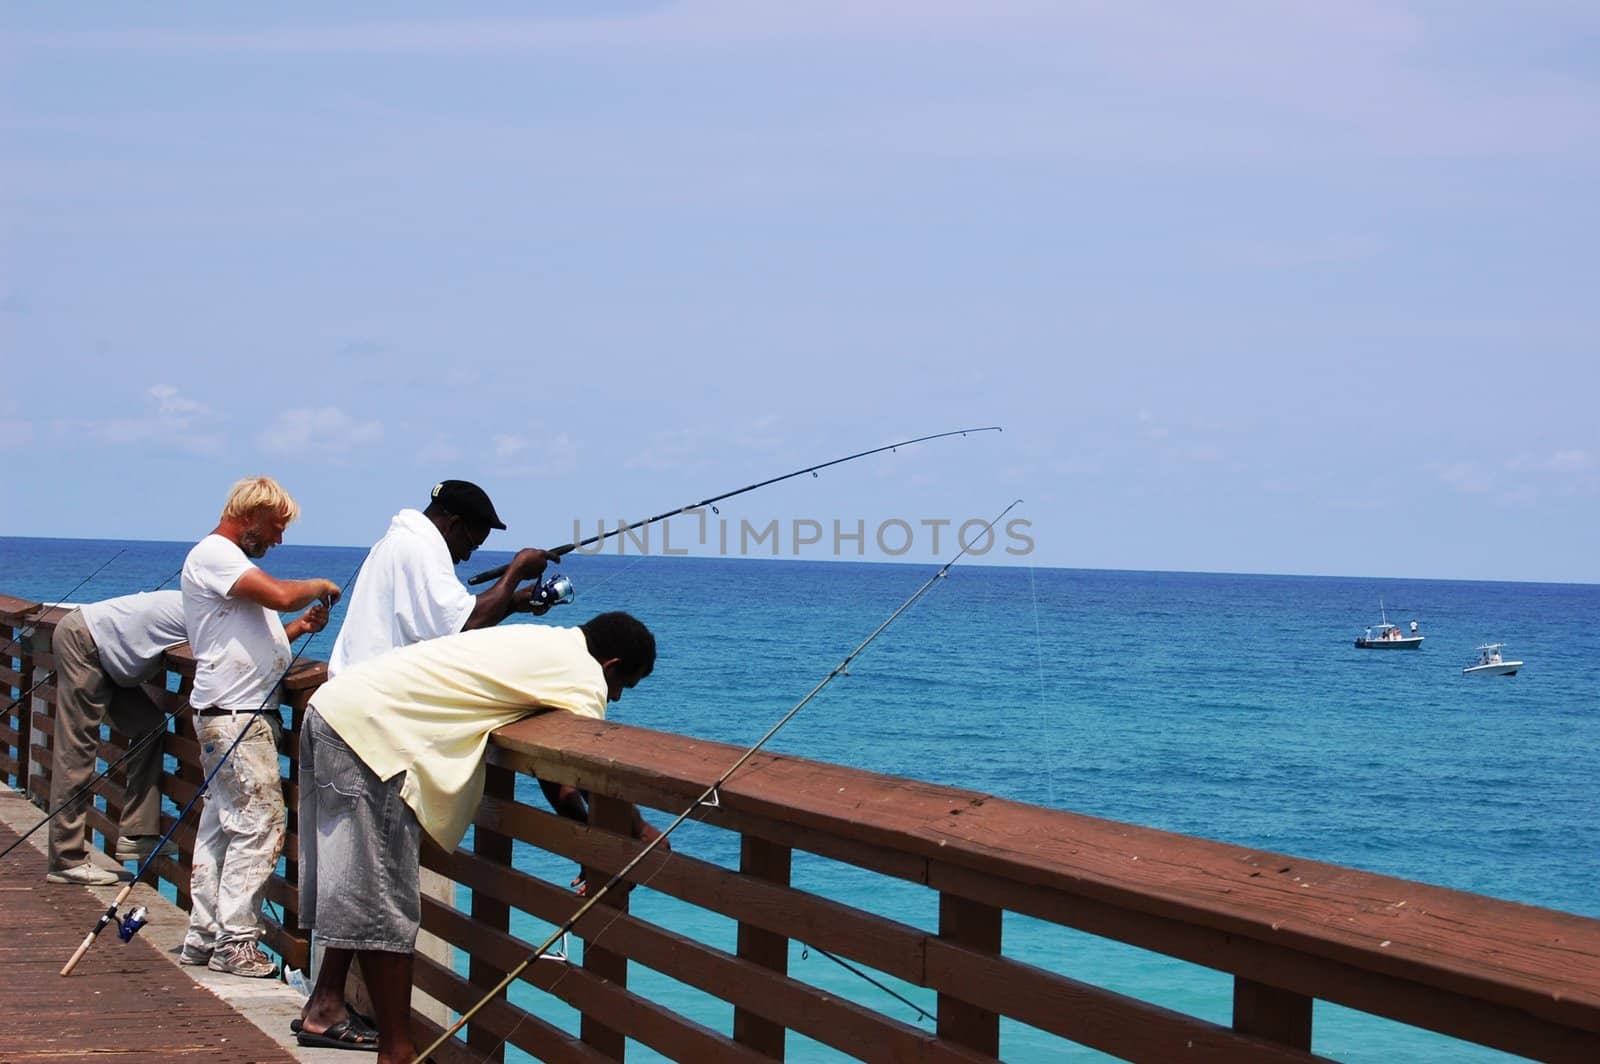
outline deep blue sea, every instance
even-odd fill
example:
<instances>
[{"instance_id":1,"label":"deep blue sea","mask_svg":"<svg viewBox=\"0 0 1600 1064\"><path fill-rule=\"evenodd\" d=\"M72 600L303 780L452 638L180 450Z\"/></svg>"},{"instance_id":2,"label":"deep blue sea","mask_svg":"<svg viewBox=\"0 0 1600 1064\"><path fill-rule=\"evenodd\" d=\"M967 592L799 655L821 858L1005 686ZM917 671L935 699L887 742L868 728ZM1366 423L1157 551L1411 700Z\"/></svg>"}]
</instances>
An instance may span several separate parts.
<instances>
[{"instance_id":1,"label":"deep blue sea","mask_svg":"<svg viewBox=\"0 0 1600 1064\"><path fill-rule=\"evenodd\" d=\"M957 566L770 743L775 750L1600 917L1600 586ZM655 673L612 709L611 719L741 745L753 743L927 578L937 566L605 555L565 559L578 601L549 615L548 623L577 623L599 610L629 609L656 631L660 655ZM1020 918L1007 918L1007 954L1226 1025L1231 1011L1231 980L1211 971ZM171 582L189 544L0 538L0 592L46 601L91 601ZM1318 1003L1314 1051L1349 1061L1488 1061L1504 1056ZM923 891L796 855L795 883L920 927L936 926L936 901ZM913 1011L796 944L790 974L918 1023ZM363 549L282 546L262 563L276 575L351 578ZM644 890L635 893L634 912L731 949L733 926ZM732 1013L688 988L638 968L630 984L726 1031ZM1354 650L1352 640L1378 618L1380 597L1391 621L1417 621L1426 640L1418 652ZM1008 1024L1001 1055L1013 1061L1089 1060L1097 1054ZM734 865L737 844L714 829L691 823L673 839L677 850ZM1476 645L1493 641L1527 664L1515 678L1463 678ZM566 1025L572 1015L525 987L517 1000ZM836 1060L833 1052L791 1034L791 1060ZM553 878L572 870L526 851L517 860ZM510 558L486 551L461 568L464 576ZM332 630L312 641L306 656L327 657ZM931 1012L932 994L897 987ZM541 929L530 920L517 933L538 941Z\"/></svg>"}]
</instances>

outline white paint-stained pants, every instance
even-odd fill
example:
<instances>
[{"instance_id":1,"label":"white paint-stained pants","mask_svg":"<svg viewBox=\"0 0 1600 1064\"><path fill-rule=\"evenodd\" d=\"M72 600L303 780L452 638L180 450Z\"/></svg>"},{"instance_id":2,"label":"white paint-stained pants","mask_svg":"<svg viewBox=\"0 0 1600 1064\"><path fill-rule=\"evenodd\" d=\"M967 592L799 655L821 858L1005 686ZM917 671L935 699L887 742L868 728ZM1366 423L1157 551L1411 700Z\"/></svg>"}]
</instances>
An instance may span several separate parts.
<instances>
[{"instance_id":1,"label":"white paint-stained pants","mask_svg":"<svg viewBox=\"0 0 1600 1064\"><path fill-rule=\"evenodd\" d=\"M185 944L196 950L210 950L229 942L260 939L263 930L259 914L266 887L284 845L286 820L277 745L282 725L275 714L239 714L235 716L196 716L195 723L203 769L208 775L222 763L211 782L198 828L191 880L191 920ZM223 758L242 729L245 734L224 762Z\"/></svg>"}]
</instances>

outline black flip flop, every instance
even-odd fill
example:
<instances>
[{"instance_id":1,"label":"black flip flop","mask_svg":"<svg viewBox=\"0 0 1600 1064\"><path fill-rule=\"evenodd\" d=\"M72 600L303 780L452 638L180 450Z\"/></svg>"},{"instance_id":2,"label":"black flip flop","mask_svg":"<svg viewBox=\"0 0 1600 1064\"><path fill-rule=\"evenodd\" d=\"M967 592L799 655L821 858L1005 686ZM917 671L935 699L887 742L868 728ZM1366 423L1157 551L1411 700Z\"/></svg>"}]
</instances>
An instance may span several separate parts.
<instances>
[{"instance_id":1,"label":"black flip flop","mask_svg":"<svg viewBox=\"0 0 1600 1064\"><path fill-rule=\"evenodd\" d=\"M302 1027L296 1033L296 1041L301 1047L316 1048L326 1048L359 1051L378 1052L378 1037L376 1031L359 1024L352 1016L335 1024L323 1032L309 1032Z\"/></svg>"},{"instance_id":2,"label":"black flip flop","mask_svg":"<svg viewBox=\"0 0 1600 1064\"><path fill-rule=\"evenodd\" d=\"M377 1030L375 1020L353 1009L347 1002L345 1006L348 1017L359 1027L363 1025L375 1035ZM292 1033L299 1034L304 1026L302 1018L297 1017L290 1022L290 1029Z\"/></svg>"}]
</instances>

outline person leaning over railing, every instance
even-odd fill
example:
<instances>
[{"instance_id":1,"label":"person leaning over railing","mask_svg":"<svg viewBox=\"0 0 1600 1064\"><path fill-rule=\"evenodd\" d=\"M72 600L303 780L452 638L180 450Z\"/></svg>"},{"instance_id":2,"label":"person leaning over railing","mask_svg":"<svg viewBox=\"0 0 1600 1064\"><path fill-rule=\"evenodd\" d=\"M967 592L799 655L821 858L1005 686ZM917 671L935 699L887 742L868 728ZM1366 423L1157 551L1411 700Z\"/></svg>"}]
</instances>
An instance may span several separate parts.
<instances>
[{"instance_id":1,"label":"person leaning over railing","mask_svg":"<svg viewBox=\"0 0 1600 1064\"><path fill-rule=\"evenodd\" d=\"M417 643L346 669L313 693L303 721L299 761L300 919L326 948L323 960L296 1032L300 1045L371 1049L372 1033L343 1000L344 976L357 956L375 1009L379 1062L410 1062L415 1054L410 1025L415 943L420 926L419 860L422 831L448 852L456 848L482 799L489 732L542 709L563 709L596 719L653 670L656 643L648 628L627 613L601 613L577 629L521 625L470 631ZM647 843L660 833L632 809L632 833Z\"/></svg>"},{"instance_id":2,"label":"person leaning over railing","mask_svg":"<svg viewBox=\"0 0 1600 1064\"><path fill-rule=\"evenodd\" d=\"M57 688L50 784L50 808L56 812L50 824L47 882L103 886L120 882L119 874L88 862L86 821L91 795L84 794L67 809L62 805L94 778L101 726L108 719L137 746L148 733L161 726L165 715L138 686L161 675L165 650L186 641L181 592L169 590L123 596L83 606L66 615L53 632ZM162 763L162 746L152 740L126 758L126 784L115 851L117 861L146 859L160 837L160 796L158 786ZM177 856L177 846L169 841L161 855Z\"/></svg>"},{"instance_id":3,"label":"person leaning over railing","mask_svg":"<svg viewBox=\"0 0 1600 1064\"><path fill-rule=\"evenodd\" d=\"M245 977L271 977L277 967L259 947L261 901L284 842L286 818L278 753L281 724L277 685L291 664L290 642L305 632L320 631L327 623L329 607L341 597L338 585L327 579L279 580L253 563L282 541L283 530L299 515L298 505L274 480L261 476L240 481L232 489L216 529L189 552L181 574L185 622L197 667L191 699L202 768L212 782L198 827L190 887L192 916L179 961ZM305 614L284 626L277 613L307 607Z\"/></svg>"}]
</instances>

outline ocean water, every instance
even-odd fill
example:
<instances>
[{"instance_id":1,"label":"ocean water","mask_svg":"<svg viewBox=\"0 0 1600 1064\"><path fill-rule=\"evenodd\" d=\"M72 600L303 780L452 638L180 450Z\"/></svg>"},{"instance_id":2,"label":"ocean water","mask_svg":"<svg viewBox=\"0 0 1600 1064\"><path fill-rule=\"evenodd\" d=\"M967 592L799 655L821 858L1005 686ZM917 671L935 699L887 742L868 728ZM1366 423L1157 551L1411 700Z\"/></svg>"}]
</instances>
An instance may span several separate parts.
<instances>
[{"instance_id":1,"label":"ocean water","mask_svg":"<svg viewBox=\"0 0 1600 1064\"><path fill-rule=\"evenodd\" d=\"M957 566L769 744L774 750L1600 917L1600 586ZM549 623L576 623L603 609L629 609L655 630L661 651L655 673L611 710L611 719L741 745L753 743L928 577L936 566L617 556L567 557L578 601L549 615ZM1231 982L1222 974L1021 918L1007 917L1007 954L1225 1025L1231 1012ZM171 582L189 544L0 538L0 592L47 601L90 601ZM1313 1050L1344 1061L1489 1061L1505 1056L1318 1003ZM935 900L924 891L797 854L795 883L919 927L936 926ZM790 974L915 1023L916 1012L796 944ZM276 576L325 576L344 585L361 561L361 549L282 546L263 563ZM633 910L684 933L732 947L733 925L641 889ZM637 967L631 985L722 1030L731 1026L730 1009ZM1011 1023L1002 1030L1002 1056L1017 1061L1094 1060L1098 1055ZM1356 651L1351 640L1377 619L1380 596L1392 621L1417 620L1426 639L1418 652ZM735 865L737 843L714 829L690 823L673 839L676 850ZM1527 663L1515 678L1464 678L1459 670L1490 640ZM524 987L517 1001L567 1026L571 1011ZM541 853L519 848L517 862L552 878L572 871ZM791 1060L836 1060L832 1051L791 1034ZM460 569L464 575L509 559L487 551ZM894 989L931 1012L932 994L896 983ZM311 642L307 656L327 657L332 631ZM537 942L543 929L530 919L515 931Z\"/></svg>"}]
</instances>

